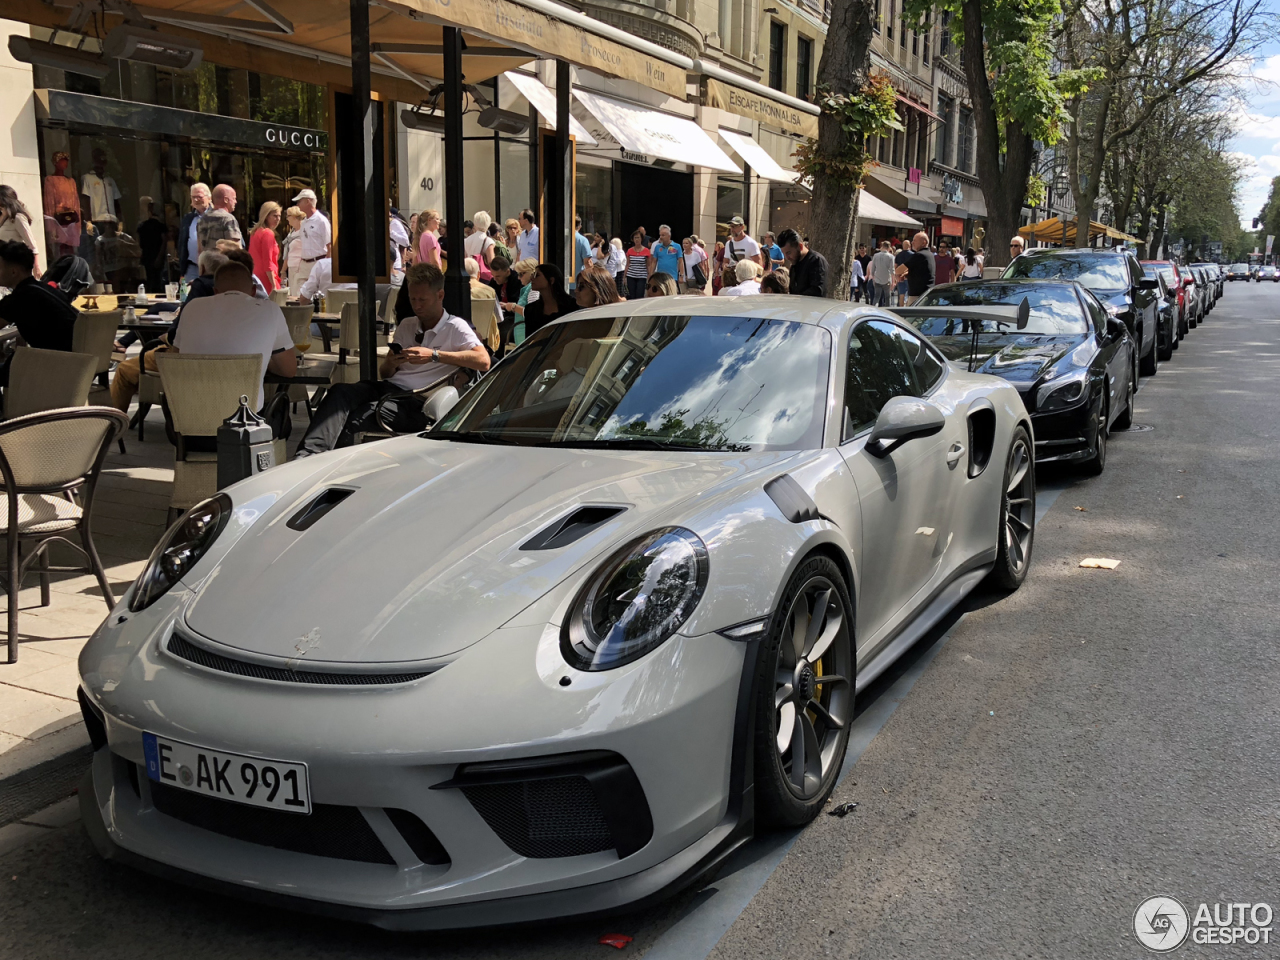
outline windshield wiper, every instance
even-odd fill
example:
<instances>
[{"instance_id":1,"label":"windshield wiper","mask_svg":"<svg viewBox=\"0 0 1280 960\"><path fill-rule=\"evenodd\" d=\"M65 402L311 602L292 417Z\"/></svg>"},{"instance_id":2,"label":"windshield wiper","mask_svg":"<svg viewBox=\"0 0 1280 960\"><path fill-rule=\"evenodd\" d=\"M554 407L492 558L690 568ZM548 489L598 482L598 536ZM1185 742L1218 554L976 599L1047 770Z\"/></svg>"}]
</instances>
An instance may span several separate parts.
<instances>
[{"instance_id":1,"label":"windshield wiper","mask_svg":"<svg viewBox=\"0 0 1280 960\"><path fill-rule=\"evenodd\" d=\"M423 438L454 440L453 441L483 444L516 445L516 441L492 433L474 432L463 432L451 430L429 430L418 435Z\"/></svg>"},{"instance_id":2,"label":"windshield wiper","mask_svg":"<svg viewBox=\"0 0 1280 960\"><path fill-rule=\"evenodd\" d=\"M601 449L684 450L703 450L710 449L699 445L655 437L634 436L597 439L563 440L549 441L539 445L554 447L595 448Z\"/></svg>"}]
</instances>

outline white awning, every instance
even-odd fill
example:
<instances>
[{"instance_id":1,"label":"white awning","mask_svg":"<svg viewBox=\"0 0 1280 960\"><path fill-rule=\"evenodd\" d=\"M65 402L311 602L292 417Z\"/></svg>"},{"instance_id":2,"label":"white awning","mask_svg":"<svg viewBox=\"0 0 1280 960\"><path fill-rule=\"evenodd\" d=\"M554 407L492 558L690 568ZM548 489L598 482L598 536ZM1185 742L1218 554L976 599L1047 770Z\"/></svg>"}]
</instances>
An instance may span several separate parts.
<instances>
[{"instance_id":1,"label":"white awning","mask_svg":"<svg viewBox=\"0 0 1280 960\"><path fill-rule=\"evenodd\" d=\"M740 169L694 121L575 88L572 93L626 150L640 154L732 173L740 173Z\"/></svg>"},{"instance_id":2,"label":"white awning","mask_svg":"<svg viewBox=\"0 0 1280 960\"><path fill-rule=\"evenodd\" d=\"M754 172L766 179L777 182L796 183L799 178L798 172L785 170L759 143L749 136L725 129L719 128L720 135Z\"/></svg>"},{"instance_id":3,"label":"white awning","mask_svg":"<svg viewBox=\"0 0 1280 960\"><path fill-rule=\"evenodd\" d=\"M866 189L862 189L859 200L857 216L858 221L898 227L922 227L923 223L903 213L869 193Z\"/></svg>"},{"instance_id":4,"label":"white awning","mask_svg":"<svg viewBox=\"0 0 1280 960\"><path fill-rule=\"evenodd\" d=\"M555 130L557 113L555 93L534 76L513 71L508 71L502 75L506 80L510 81L548 124ZM570 132L576 139L577 143L594 147L598 143L577 120L570 115Z\"/></svg>"}]
</instances>

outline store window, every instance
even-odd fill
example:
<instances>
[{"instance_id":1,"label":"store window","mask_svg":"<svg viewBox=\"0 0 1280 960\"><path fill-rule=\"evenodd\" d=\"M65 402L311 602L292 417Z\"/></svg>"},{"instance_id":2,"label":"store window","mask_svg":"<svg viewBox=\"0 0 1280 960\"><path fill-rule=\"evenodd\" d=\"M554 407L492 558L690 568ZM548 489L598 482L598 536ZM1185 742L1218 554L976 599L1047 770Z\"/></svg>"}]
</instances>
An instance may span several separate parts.
<instances>
[{"instance_id":1,"label":"store window","mask_svg":"<svg viewBox=\"0 0 1280 960\"><path fill-rule=\"evenodd\" d=\"M813 40L799 35L797 39L796 64L796 97L808 100L812 92L812 74Z\"/></svg>"},{"instance_id":2,"label":"store window","mask_svg":"<svg viewBox=\"0 0 1280 960\"><path fill-rule=\"evenodd\" d=\"M582 234L592 241L595 232L602 232L611 238L618 235L618 227L612 223L613 193L613 180L612 165L587 165L580 160L576 168L576 214L582 218Z\"/></svg>"},{"instance_id":3,"label":"store window","mask_svg":"<svg viewBox=\"0 0 1280 960\"><path fill-rule=\"evenodd\" d=\"M784 88L786 45L786 26L773 20L770 24L769 77L769 86L780 91Z\"/></svg>"}]
</instances>

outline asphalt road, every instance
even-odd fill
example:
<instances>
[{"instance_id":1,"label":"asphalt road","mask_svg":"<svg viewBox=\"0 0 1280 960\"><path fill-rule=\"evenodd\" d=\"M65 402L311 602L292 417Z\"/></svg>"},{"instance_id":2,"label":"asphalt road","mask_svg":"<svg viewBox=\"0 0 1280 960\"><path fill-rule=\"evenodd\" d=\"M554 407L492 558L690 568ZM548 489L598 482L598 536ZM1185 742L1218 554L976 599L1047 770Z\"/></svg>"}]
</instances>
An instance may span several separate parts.
<instances>
[{"instance_id":1,"label":"asphalt road","mask_svg":"<svg viewBox=\"0 0 1280 960\"><path fill-rule=\"evenodd\" d=\"M1231 284L1215 310L1138 394L1136 421L1155 429L1114 436L1105 475L1087 481L1059 471L1041 476L1046 492L1062 491L1038 527L1033 568L1024 588L1010 597L977 596L859 702L858 753L834 799L860 803L845 819L824 816L799 835L762 838L723 875L653 911L606 920L517 929L409 936L281 914L169 885L99 861L77 822L0 856L0 957L353 958L357 957L568 958L610 955L599 935L617 932L635 937L625 953L664 958L897 957L1135 958L1149 955L1132 934L1134 910L1149 895L1170 894L1195 911L1200 903L1269 903L1280 912L1277 713L1280 709L1279 588L1280 475L1280 285ZM1188 942L1178 955L1209 958L1280 957L1280 946L1207 946ZM1083 557L1117 558L1113 571L1079 569Z\"/></svg>"}]
</instances>

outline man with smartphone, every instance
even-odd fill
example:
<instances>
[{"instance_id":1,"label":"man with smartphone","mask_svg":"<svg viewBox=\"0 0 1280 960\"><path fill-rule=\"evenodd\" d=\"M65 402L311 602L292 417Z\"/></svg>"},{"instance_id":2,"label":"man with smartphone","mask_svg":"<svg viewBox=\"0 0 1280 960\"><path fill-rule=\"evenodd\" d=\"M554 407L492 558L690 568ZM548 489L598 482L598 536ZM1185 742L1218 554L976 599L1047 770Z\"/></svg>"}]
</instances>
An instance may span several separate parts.
<instances>
[{"instance_id":1,"label":"man with smartphone","mask_svg":"<svg viewBox=\"0 0 1280 960\"><path fill-rule=\"evenodd\" d=\"M413 393L438 383L461 368L486 372L490 364L489 354L468 322L444 311L444 274L435 266L419 262L408 269L405 279L413 315L398 323L389 352L379 365L379 380L334 385L324 397L295 455L297 459L353 444L357 433L376 426L375 411L381 400L384 421L390 422L396 432L415 432L426 428L422 397Z\"/></svg>"}]
</instances>

